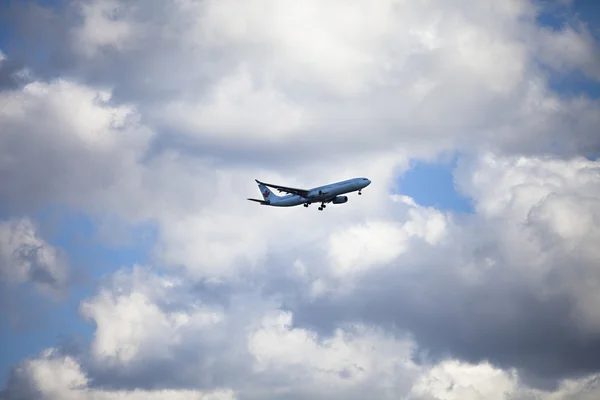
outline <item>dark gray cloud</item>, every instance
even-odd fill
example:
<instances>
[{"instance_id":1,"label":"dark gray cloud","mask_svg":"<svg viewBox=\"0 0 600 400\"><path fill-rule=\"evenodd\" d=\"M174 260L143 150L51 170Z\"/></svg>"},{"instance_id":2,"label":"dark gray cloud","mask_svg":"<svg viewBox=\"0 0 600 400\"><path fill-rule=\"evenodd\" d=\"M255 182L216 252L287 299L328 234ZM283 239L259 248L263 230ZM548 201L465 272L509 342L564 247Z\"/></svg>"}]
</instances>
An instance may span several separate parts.
<instances>
[{"instance_id":1,"label":"dark gray cloud","mask_svg":"<svg viewBox=\"0 0 600 400\"><path fill-rule=\"evenodd\" d=\"M21 85L29 80L24 69L24 65L10 59L0 60L0 91L14 89L18 87L23 86Z\"/></svg>"},{"instance_id":2,"label":"dark gray cloud","mask_svg":"<svg viewBox=\"0 0 600 400\"><path fill-rule=\"evenodd\" d=\"M50 245L39 237L36 226L28 219L15 219L0 222L0 280L11 283L31 283L37 286L41 291L54 296L62 297L68 289L68 274L67 259L63 251Z\"/></svg>"},{"instance_id":3,"label":"dark gray cloud","mask_svg":"<svg viewBox=\"0 0 600 400\"><path fill-rule=\"evenodd\" d=\"M422 351L427 352L429 361L434 362L449 358L456 358L474 363L489 361L502 368L518 368L525 378L527 383L553 389L560 379L579 377L600 371L600 334L589 338L578 332L571 317L574 299L561 295L541 300L526 285L500 271L492 272L481 285L470 287L455 276L456 267L440 261L434 265L418 265L419 273L408 274L398 271L406 266L400 265L362 279L360 287L349 296L336 299L322 299L310 304L291 306L297 326L316 328L324 333L348 323L367 321L401 333L407 330L415 335Z\"/></svg>"}]
</instances>

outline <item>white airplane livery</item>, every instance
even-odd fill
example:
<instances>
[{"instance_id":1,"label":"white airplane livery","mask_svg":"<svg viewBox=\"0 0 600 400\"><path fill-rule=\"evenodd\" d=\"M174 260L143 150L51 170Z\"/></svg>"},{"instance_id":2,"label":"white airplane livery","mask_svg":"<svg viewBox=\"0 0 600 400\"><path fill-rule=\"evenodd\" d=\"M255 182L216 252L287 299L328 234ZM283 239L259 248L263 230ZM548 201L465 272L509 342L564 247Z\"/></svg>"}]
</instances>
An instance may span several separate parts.
<instances>
[{"instance_id":1,"label":"white airplane livery","mask_svg":"<svg viewBox=\"0 0 600 400\"><path fill-rule=\"evenodd\" d=\"M266 205L280 207L286 207L297 206L302 204L306 207L313 203L321 203L318 209L323 210L327 203L340 204L348 202L348 196L341 196L344 194L356 191L361 195L361 190L368 186L372 182L366 178L355 178L323 186L310 189L300 189L265 183L256 180L264 200L248 198L248 200L260 203L262 205ZM278 196L271 191L269 187L289 194L284 196Z\"/></svg>"}]
</instances>

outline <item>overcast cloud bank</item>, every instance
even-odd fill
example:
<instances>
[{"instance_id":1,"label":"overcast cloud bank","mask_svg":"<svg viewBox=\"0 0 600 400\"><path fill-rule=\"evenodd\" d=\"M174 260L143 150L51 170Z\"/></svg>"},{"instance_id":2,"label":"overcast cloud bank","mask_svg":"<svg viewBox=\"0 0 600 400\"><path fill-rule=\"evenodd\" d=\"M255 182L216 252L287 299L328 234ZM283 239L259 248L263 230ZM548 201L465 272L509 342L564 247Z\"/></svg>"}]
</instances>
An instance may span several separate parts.
<instances>
[{"instance_id":1,"label":"overcast cloud bank","mask_svg":"<svg viewBox=\"0 0 600 400\"><path fill-rule=\"evenodd\" d=\"M488 399L592 399L600 396L600 269L600 160L588 157L600 150L598 99L553 91L548 80L578 72L594 83L600 80L600 47L588 28L576 21L556 29L536 24L540 3L522 0L405 2L401 1L146 1L64 1L52 9L24 2L7 7L13 29L0 58L0 279L14 290L31 283L43 298L63 299L69 295L73 272L85 267L69 263L68 250L52 244L35 217L57 203L99 221L118 219L113 232L101 234L116 245L124 230L151 222L158 232L147 263L106 272L91 295L81 300L78 316L95 326L90 342L74 348L58 344L15 365L0 395L1 399L350 399L381 398L417 400ZM456 189L473 201L474 213L466 214L420 206L395 184L414 159L433 160L452 153L461 154L454 175ZM244 201L257 191L253 178L304 187L364 175L374 183L346 204L319 212L313 209L270 209ZM32 310L2 296L2 312L28 313Z\"/></svg>"}]
</instances>

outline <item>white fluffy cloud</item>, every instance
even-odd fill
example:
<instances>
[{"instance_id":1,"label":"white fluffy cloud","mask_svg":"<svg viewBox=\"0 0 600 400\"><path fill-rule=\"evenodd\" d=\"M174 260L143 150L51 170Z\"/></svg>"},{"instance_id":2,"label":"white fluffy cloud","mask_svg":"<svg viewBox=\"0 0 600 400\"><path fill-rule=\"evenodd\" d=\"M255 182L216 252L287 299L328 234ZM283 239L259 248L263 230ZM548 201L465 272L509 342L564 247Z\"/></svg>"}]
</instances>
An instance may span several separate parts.
<instances>
[{"instance_id":1,"label":"white fluffy cloud","mask_svg":"<svg viewBox=\"0 0 600 400\"><path fill-rule=\"evenodd\" d=\"M565 381L556 391L552 392L522 388L519 383L519 376L513 371L503 371L485 363L477 365L449 361L438 364L430 369L416 380L407 399L414 400L488 400L504 399L527 400L531 399L542 400L569 399L587 400L599 395L600 389L597 376L587 379Z\"/></svg>"},{"instance_id":2,"label":"white fluffy cloud","mask_svg":"<svg viewBox=\"0 0 600 400\"><path fill-rule=\"evenodd\" d=\"M412 396L424 398L430 397L437 400L452 400L457 399L474 400L481 399L500 400L513 395L518 389L517 376L494 368L488 364L476 365L467 365L454 362L447 362L433 368L420 378L413 388Z\"/></svg>"},{"instance_id":3,"label":"white fluffy cloud","mask_svg":"<svg viewBox=\"0 0 600 400\"><path fill-rule=\"evenodd\" d=\"M93 320L97 327L92 345L92 356L100 362L128 365L134 359L140 362L148 355L154 360L170 358L169 347L179 345L186 340L185 333L190 331L198 334L223 320L224 316L221 310L213 310L200 304L189 304L187 313L177 309L167 313L157 305L158 300L168 302L171 295L181 283L175 280L163 279L143 272L140 267L136 267L131 277L118 274L114 277L113 288L103 290L94 297L83 302L81 306L82 315L87 319Z\"/></svg>"},{"instance_id":4,"label":"white fluffy cloud","mask_svg":"<svg viewBox=\"0 0 600 400\"><path fill-rule=\"evenodd\" d=\"M596 244L600 238L600 163L582 158L564 160L514 157L501 159L486 154L473 166L469 178L460 180L466 193L476 199L478 212L488 220L510 220L514 229L509 228L514 237L506 236L501 242L507 254L512 253L524 279L533 279L541 293L548 293L555 289L567 293L576 300L577 319L585 328L597 334L600 326L600 319L595 307L600 276L597 266L600 255ZM554 274L561 280L549 286L547 278Z\"/></svg>"},{"instance_id":5,"label":"white fluffy cloud","mask_svg":"<svg viewBox=\"0 0 600 400\"><path fill-rule=\"evenodd\" d=\"M122 178L121 174L136 164L137 159L145 149L150 133L143 129L136 129L135 116L131 107L109 105L110 92L96 90L64 79L49 83L33 82L21 88L0 93L0 130L0 161L4 183L0 189L5 209L31 212L45 205L58 202L75 205L92 204L95 198L105 193Z\"/></svg>"},{"instance_id":6,"label":"white fluffy cloud","mask_svg":"<svg viewBox=\"0 0 600 400\"><path fill-rule=\"evenodd\" d=\"M411 199L405 196L391 196L388 203L400 208L406 208L402 214L397 208L396 213L402 215L397 221L384 220L376 221L369 221L356 225L344 226L330 235L329 255L334 273L339 276L352 275L352 271L368 269L373 266L383 266L397 259L410 250L410 239L421 240L433 246L441 244L447 234L447 230L452 218L437 210L420 207Z\"/></svg>"},{"instance_id":7,"label":"white fluffy cloud","mask_svg":"<svg viewBox=\"0 0 600 400\"><path fill-rule=\"evenodd\" d=\"M235 395L230 391L219 391L205 392L193 390L106 390L89 387L89 379L81 368L77 360L70 356L61 354L55 349L47 349L37 358L24 361L13 373L11 382L13 386L9 386L2 394L8 398L38 398L46 400L69 400L73 399L96 400L129 400L152 399L179 400L235 400Z\"/></svg>"},{"instance_id":8,"label":"white fluffy cloud","mask_svg":"<svg viewBox=\"0 0 600 400\"><path fill-rule=\"evenodd\" d=\"M292 396L302 394L306 397L323 396L330 398L360 398L369 394L384 398L393 395L401 395L407 392L412 378L419 373L419 369L410 358L413 346L410 340L396 340L378 331L359 326L347 331L339 328L331 338L320 339L317 334L308 330L292 327L292 314L283 312L274 312L264 317L261 321L260 327L249 335L248 342L249 350L254 358L254 371L263 374L273 374L280 382L276 391L284 395ZM249 397L256 397L256 394L248 393Z\"/></svg>"},{"instance_id":9,"label":"white fluffy cloud","mask_svg":"<svg viewBox=\"0 0 600 400\"><path fill-rule=\"evenodd\" d=\"M278 150L299 164L327 153L327 147L313 146L315 140L349 154L370 149L409 148L413 154L433 154L440 149L492 147L497 150L538 152L553 151L553 142L559 142L564 151L583 151L598 145L595 133L597 103L588 99L564 99L548 88L541 65L550 65L560 73L583 69L593 77L600 64L598 49L585 28L566 27L558 31L534 25L538 7L528 1L455 2L437 1L421 4L385 0L367 6L359 1L329 3L276 1L173 1L134 2L89 0L72 4L70 17L65 17L62 40L76 49L68 55L56 51L67 71L87 80L114 88L118 100L136 104L149 124L176 137L182 137L200 153L214 157L242 156L256 161ZM566 127L571 131L568 142L563 135ZM80 56L82 40L86 56Z\"/></svg>"}]
</instances>

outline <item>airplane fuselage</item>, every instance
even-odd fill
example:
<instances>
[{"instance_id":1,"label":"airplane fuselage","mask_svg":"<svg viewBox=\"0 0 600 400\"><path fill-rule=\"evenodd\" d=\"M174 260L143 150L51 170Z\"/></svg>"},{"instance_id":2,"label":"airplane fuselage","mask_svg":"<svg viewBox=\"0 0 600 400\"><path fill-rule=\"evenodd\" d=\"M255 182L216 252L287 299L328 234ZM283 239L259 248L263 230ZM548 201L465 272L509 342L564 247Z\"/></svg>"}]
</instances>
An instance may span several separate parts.
<instances>
[{"instance_id":1,"label":"airplane fuselage","mask_svg":"<svg viewBox=\"0 0 600 400\"><path fill-rule=\"evenodd\" d=\"M295 194L291 194L283 196L279 196L269 195L265 198L265 202L272 206L284 207L297 206L302 204L307 205L313 203L327 203L331 202L335 204L339 204L344 203L348 200L346 196L340 196L344 194L359 191L359 195L361 190L369 185L371 181L365 178L354 178L310 189L305 196Z\"/></svg>"}]
</instances>

